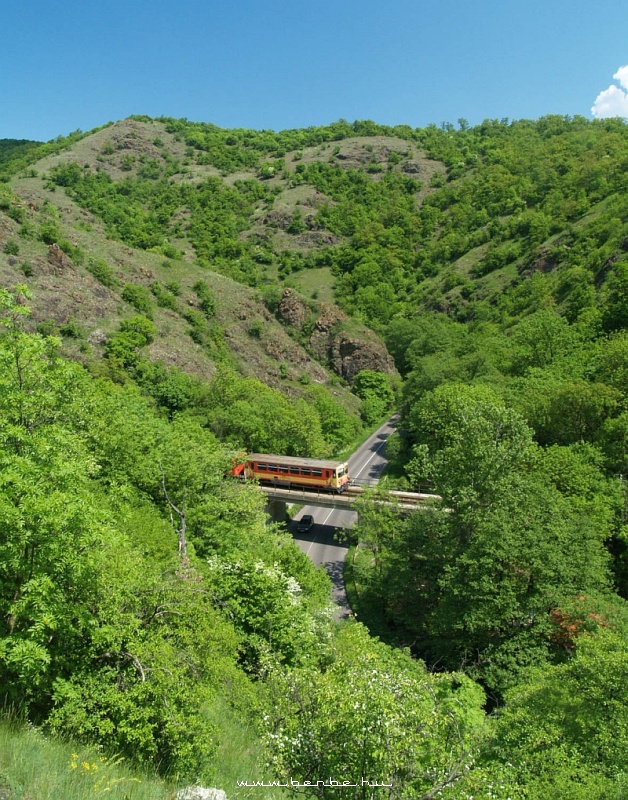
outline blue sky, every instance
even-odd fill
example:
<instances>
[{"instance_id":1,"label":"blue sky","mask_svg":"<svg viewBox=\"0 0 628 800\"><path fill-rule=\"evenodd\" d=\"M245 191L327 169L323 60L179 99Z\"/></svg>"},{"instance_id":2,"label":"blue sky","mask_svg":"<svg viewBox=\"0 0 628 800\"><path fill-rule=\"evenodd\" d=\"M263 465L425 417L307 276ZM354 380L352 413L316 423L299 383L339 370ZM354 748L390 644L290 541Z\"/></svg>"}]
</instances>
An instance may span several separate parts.
<instances>
[{"instance_id":1,"label":"blue sky","mask_svg":"<svg viewBox=\"0 0 628 800\"><path fill-rule=\"evenodd\" d=\"M80 128L86 130L134 114L181 117L232 127L283 129L328 123L338 119L371 119L384 124L408 124L414 127L466 118L473 125L487 118L536 118L549 113L587 116L600 93L607 92L596 107L600 114L628 114L628 71L620 71L628 62L628 3L624 0L399 0L291 0L177 0L103 0L99 3L71 0L16 2L0 0L0 138L50 139Z\"/></svg>"}]
</instances>

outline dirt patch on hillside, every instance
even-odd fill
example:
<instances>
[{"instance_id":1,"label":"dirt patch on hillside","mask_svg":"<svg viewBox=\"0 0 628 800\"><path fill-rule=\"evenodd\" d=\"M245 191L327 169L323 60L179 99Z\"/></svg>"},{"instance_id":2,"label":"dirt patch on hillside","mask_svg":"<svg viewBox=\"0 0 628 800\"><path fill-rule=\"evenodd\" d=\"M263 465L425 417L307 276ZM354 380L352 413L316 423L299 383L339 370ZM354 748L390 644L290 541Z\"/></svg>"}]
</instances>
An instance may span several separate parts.
<instances>
[{"instance_id":1,"label":"dirt patch on hillside","mask_svg":"<svg viewBox=\"0 0 628 800\"><path fill-rule=\"evenodd\" d=\"M412 142L395 137L377 136L373 137L353 137L304 149L301 155L290 154L285 163L295 170L297 163L310 164L316 162L325 161L345 169L361 169L369 173L373 180L378 180L389 169L402 172L428 185L435 173L446 175L446 166L440 162L430 159Z\"/></svg>"},{"instance_id":2,"label":"dirt patch on hillside","mask_svg":"<svg viewBox=\"0 0 628 800\"><path fill-rule=\"evenodd\" d=\"M186 146L184 142L176 140L174 136L167 132L163 123L127 119L112 124L80 140L69 150L42 160L37 164L38 170L47 170L56 165L71 162L90 167L93 171L101 170L107 173L116 181L136 174L138 169L152 160L161 165L165 164L164 153L170 158L184 162Z\"/></svg>"}]
</instances>

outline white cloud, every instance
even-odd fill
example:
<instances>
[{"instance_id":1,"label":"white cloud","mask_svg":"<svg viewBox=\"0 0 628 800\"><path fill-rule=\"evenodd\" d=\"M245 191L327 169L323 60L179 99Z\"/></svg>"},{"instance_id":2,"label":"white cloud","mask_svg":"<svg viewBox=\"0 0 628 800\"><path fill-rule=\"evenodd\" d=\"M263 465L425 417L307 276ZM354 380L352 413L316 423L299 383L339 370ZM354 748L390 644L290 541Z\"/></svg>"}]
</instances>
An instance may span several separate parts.
<instances>
[{"instance_id":1,"label":"white cloud","mask_svg":"<svg viewBox=\"0 0 628 800\"><path fill-rule=\"evenodd\" d=\"M628 118L628 65L619 68L612 78L619 83L621 88L612 85L598 94L591 109L591 114L596 118L621 117Z\"/></svg>"},{"instance_id":2,"label":"white cloud","mask_svg":"<svg viewBox=\"0 0 628 800\"><path fill-rule=\"evenodd\" d=\"M617 80L622 88L628 90L628 66L621 66L618 70L613 76L614 79Z\"/></svg>"}]
</instances>

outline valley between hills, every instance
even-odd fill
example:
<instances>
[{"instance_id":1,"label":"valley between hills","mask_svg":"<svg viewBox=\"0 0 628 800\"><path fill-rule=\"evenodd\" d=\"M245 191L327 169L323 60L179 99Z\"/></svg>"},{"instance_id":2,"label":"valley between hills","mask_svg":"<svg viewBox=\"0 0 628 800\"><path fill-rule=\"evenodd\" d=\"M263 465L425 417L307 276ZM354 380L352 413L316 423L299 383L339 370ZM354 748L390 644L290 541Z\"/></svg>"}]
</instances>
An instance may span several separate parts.
<instances>
[{"instance_id":1,"label":"valley between hills","mask_svg":"<svg viewBox=\"0 0 628 800\"><path fill-rule=\"evenodd\" d=\"M367 120L278 132L220 128L208 122L136 116L45 143L0 139L0 691L5 712L0 727L0 797L72 800L106 792L113 798L166 798L193 784L223 788L229 797L286 798L297 781L311 798L607 799L628 791L628 611L627 449L628 445L628 129L625 122L553 115L536 120L485 120L481 125L383 126ZM386 444L387 467L377 490L423 491L439 497L428 508L403 517L365 492L357 524L346 531L345 583L353 615L337 620L328 576L297 547L287 526L269 522L260 491L229 476L235 459L247 452L342 461L397 409L400 422Z\"/></svg>"}]
</instances>

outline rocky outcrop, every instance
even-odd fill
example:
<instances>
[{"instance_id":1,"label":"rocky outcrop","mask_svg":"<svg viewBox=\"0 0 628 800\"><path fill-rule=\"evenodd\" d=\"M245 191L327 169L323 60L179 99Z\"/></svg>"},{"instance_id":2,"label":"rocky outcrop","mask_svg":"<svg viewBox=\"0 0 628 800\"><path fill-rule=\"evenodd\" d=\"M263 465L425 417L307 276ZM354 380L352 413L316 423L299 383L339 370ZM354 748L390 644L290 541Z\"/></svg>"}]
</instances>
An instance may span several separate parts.
<instances>
[{"instance_id":1,"label":"rocky outcrop","mask_svg":"<svg viewBox=\"0 0 628 800\"><path fill-rule=\"evenodd\" d=\"M391 374L395 372L394 362L383 343L374 333L365 330L363 336L347 331L345 327L349 322L348 316L331 304L321 303L310 335L306 345L317 360L329 366L335 372L350 383L360 371L367 369ZM297 330L302 332L307 321L311 319L313 313L305 302L291 289L285 289L277 309L277 316L281 321Z\"/></svg>"},{"instance_id":2,"label":"rocky outcrop","mask_svg":"<svg viewBox=\"0 0 628 800\"><path fill-rule=\"evenodd\" d=\"M286 230L291 224L294 216L287 211L278 211L272 211L263 219L263 223L266 225L277 228L281 230Z\"/></svg>"},{"instance_id":3,"label":"rocky outcrop","mask_svg":"<svg viewBox=\"0 0 628 800\"><path fill-rule=\"evenodd\" d=\"M518 271L520 275L527 277L531 275L535 272L540 272L544 273L551 272L558 265L558 259L553 249L549 247L538 247L523 264L518 266Z\"/></svg>"},{"instance_id":4,"label":"rocky outcrop","mask_svg":"<svg viewBox=\"0 0 628 800\"><path fill-rule=\"evenodd\" d=\"M330 365L335 372L340 375L351 384L358 373L363 370L370 370L392 374L395 370L393 359L387 351L383 343L364 341L342 333L332 339L330 350Z\"/></svg>"},{"instance_id":5,"label":"rocky outcrop","mask_svg":"<svg viewBox=\"0 0 628 800\"><path fill-rule=\"evenodd\" d=\"M277 308L277 316L279 320L292 327L301 330L310 315L310 308L290 289L284 289L282 296Z\"/></svg>"},{"instance_id":6,"label":"rocky outcrop","mask_svg":"<svg viewBox=\"0 0 628 800\"><path fill-rule=\"evenodd\" d=\"M56 271L62 272L67 266L71 265L71 262L59 245L55 243L49 245L47 259L49 264L51 264Z\"/></svg>"},{"instance_id":7,"label":"rocky outcrop","mask_svg":"<svg viewBox=\"0 0 628 800\"><path fill-rule=\"evenodd\" d=\"M296 235L295 240L298 244L306 247L311 246L319 247L326 246L330 247L336 245L340 241L339 237L325 230L319 230L313 229ZM309 226L310 217L306 217L304 221Z\"/></svg>"}]
</instances>

